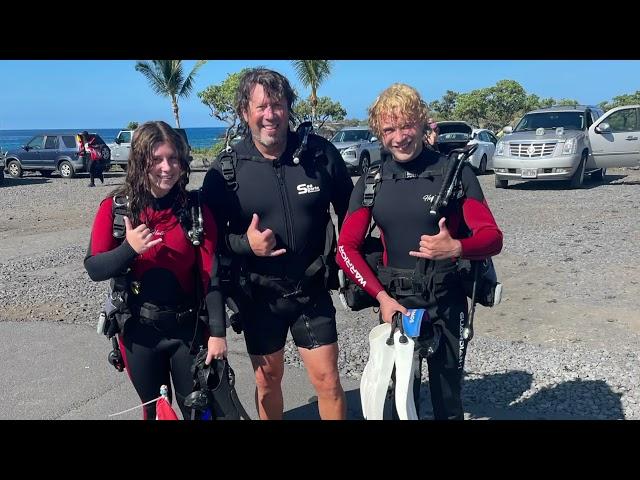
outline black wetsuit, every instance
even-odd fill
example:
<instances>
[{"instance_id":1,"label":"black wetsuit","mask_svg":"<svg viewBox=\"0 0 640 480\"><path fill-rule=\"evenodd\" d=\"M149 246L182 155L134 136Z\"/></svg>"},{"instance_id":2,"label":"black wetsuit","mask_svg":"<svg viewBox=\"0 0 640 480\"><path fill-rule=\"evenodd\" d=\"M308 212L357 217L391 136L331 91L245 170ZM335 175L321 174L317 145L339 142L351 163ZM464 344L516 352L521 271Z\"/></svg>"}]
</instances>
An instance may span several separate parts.
<instances>
[{"instance_id":1,"label":"black wetsuit","mask_svg":"<svg viewBox=\"0 0 640 480\"><path fill-rule=\"evenodd\" d=\"M219 157L207 174L203 186L204 197L213 210L220 226L228 224L225 234L225 242L228 249L245 260L247 272L272 279L288 291L295 291L307 267L323 253L327 223L330 219L329 207L332 203L340 224L346 212L353 185L343 160L336 148L328 140L309 134L307 150L302 154L299 165L293 164L293 154L300 144L299 136L289 131L285 152L276 160L265 159L258 150L249 136L234 147L237 157L235 172L238 188L234 191L229 190L221 173ZM316 280L306 285L302 294L284 299L282 293L251 283L251 301L244 302L243 325L248 352L255 355L271 354L284 347L289 327L297 346L311 348L336 342L335 308L319 274ZM271 228L276 238L276 249L286 248L286 253L276 257L258 257L252 253L246 234L254 213L258 214L260 229Z\"/></svg>"},{"instance_id":2,"label":"black wetsuit","mask_svg":"<svg viewBox=\"0 0 640 480\"><path fill-rule=\"evenodd\" d=\"M209 209L203 204L204 238L200 247L194 247L187 238L174 210L176 197L175 188L164 197L154 200L154 204L143 212L142 220L152 231L155 238L162 237L162 242L138 256L126 240L120 242L112 236L113 223L112 198L107 198L101 203L94 221L89 248L84 264L92 280L101 281L116 277L127 268L131 268L130 279L140 283L139 295L129 295L132 318L127 321L119 338L126 369L137 392L143 402L158 398L162 383L171 388L171 379L176 389L176 399L185 419L190 417L190 411L184 407L183 399L192 391L193 383L191 367L199 346L206 343L208 327L197 319L197 313L178 317L150 320L144 316L144 308L155 307L164 310L183 312L195 307L197 281L201 281L201 291L205 292L209 318L208 329L217 336L224 336L224 312L221 294L217 287L215 254L218 234L215 220ZM144 408L144 419L155 419L155 402Z\"/></svg>"},{"instance_id":3,"label":"black wetsuit","mask_svg":"<svg viewBox=\"0 0 640 480\"><path fill-rule=\"evenodd\" d=\"M409 275L416 267L417 258L409 255L409 251L418 251L421 235L436 235L439 231L438 223L441 217L428 214L431 203L440 190L446 157L431 149L424 148L417 158L405 163L388 160L382 166L382 180L378 185L373 208L362 207L365 176L361 177L354 188L347 216L341 229L338 244L337 262L346 273L374 298L384 287L366 263L360 252L372 215L379 228L384 247L383 266L379 268L379 278L402 269ZM467 314L466 297L458 276L455 261L446 259L437 261L423 260L419 267L424 275L424 293L400 294L392 288L386 288L387 292L406 308L425 308L432 322L442 327L443 335L438 350L428 360L430 387L435 419L462 419L463 415L460 393L466 343L461 339L461 333ZM443 215L452 237L461 240L463 258L482 259L499 253L502 247L502 235L485 200L476 176L468 166L464 166L462 172L463 197L449 204ZM421 335L428 334L429 323L424 323Z\"/></svg>"}]
</instances>

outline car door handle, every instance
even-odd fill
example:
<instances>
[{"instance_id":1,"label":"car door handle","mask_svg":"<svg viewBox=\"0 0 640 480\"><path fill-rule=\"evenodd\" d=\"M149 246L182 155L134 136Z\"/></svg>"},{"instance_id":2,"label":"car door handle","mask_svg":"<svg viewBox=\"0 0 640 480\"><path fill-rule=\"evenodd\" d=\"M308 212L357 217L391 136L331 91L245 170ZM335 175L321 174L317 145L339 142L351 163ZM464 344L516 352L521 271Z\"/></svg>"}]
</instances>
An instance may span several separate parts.
<instances>
[{"instance_id":1,"label":"car door handle","mask_svg":"<svg viewBox=\"0 0 640 480\"><path fill-rule=\"evenodd\" d=\"M626 140L638 140L638 137L634 136L629 136L624 139Z\"/></svg>"}]
</instances>

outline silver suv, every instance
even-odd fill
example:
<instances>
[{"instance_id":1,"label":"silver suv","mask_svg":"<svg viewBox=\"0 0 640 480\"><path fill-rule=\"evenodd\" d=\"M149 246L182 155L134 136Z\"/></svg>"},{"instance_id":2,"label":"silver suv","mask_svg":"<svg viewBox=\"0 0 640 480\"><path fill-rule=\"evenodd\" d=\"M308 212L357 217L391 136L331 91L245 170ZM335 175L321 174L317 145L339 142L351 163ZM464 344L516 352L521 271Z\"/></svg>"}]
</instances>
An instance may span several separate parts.
<instances>
[{"instance_id":1,"label":"silver suv","mask_svg":"<svg viewBox=\"0 0 640 480\"><path fill-rule=\"evenodd\" d=\"M381 145L377 137L372 134L368 127L362 127L346 127L337 132L330 140L340 152L344 160L349 171L355 173L361 173L369 168L370 165L381 162Z\"/></svg>"},{"instance_id":2,"label":"silver suv","mask_svg":"<svg viewBox=\"0 0 640 480\"><path fill-rule=\"evenodd\" d=\"M604 112L597 107L577 105L579 106L556 106L532 111L524 115L515 128L505 127L503 130L506 135L498 142L494 156L495 187L506 188L509 180L568 180L571 188L577 188L582 185L585 173L590 174L592 178L603 179L604 169L597 167L592 160L592 151L589 133L589 128Z\"/></svg>"}]
</instances>

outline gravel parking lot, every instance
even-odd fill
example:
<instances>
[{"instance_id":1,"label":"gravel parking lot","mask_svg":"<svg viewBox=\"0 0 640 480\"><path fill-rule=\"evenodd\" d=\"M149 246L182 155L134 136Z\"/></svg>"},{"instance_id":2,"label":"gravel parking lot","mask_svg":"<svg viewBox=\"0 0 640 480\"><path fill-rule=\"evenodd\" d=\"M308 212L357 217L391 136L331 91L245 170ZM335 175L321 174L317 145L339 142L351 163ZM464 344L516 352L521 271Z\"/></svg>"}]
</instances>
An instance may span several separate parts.
<instances>
[{"instance_id":1,"label":"gravel parking lot","mask_svg":"<svg viewBox=\"0 0 640 480\"><path fill-rule=\"evenodd\" d=\"M556 183L520 182L505 190L494 188L492 174L479 177L485 194L505 238L504 250L494 261L504 288L502 304L492 309L478 307L476 314L476 333L467 358L464 398L466 410L479 417L490 408L508 409L516 419L522 411L535 418L640 419L640 367L637 356L640 351L640 276L636 273L640 268L640 171L633 169L610 169L604 183L586 182L583 189L569 190ZM0 321L95 323L107 283L93 283L81 265L88 243L91 224L100 200L123 181L124 174L118 169L105 174L107 184L87 189L88 177L81 175L75 179L45 178L33 173L20 179L6 178L0 189ZM340 366L343 376L359 378L368 356L367 334L378 321L373 312L346 313L336 298L340 339ZM296 365L301 361L289 342L286 355L287 362ZM190 186L200 186L205 172L194 171ZM427 407L428 388L423 388ZM423 382L429 381L424 370Z\"/></svg>"}]
</instances>

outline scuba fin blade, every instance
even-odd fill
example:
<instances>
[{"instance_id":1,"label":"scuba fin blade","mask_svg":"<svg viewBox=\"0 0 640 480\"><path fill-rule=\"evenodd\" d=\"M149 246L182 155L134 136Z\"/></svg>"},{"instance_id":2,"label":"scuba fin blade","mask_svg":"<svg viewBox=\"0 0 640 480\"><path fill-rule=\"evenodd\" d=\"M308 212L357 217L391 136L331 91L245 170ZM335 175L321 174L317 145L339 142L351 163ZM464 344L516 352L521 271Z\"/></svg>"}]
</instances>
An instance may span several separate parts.
<instances>
[{"instance_id":1,"label":"scuba fin blade","mask_svg":"<svg viewBox=\"0 0 640 480\"><path fill-rule=\"evenodd\" d=\"M383 323L373 328L369 335L369 343L370 349L369 358L362 375L360 385L360 392L362 409L364 418L368 420L382 420L383 416L385 400L394 364L395 354L394 345L387 345L386 341L391 330L391 325L387 323Z\"/></svg>"},{"instance_id":2,"label":"scuba fin blade","mask_svg":"<svg viewBox=\"0 0 640 480\"><path fill-rule=\"evenodd\" d=\"M395 364L396 368L395 379L395 399L396 409L400 420L418 420L418 416L414 400L413 389L413 385L415 377L414 373L416 368L415 363L417 359L414 353L414 340L409 336L405 342L401 342L399 337L403 334L397 331L394 335L398 337L395 343Z\"/></svg>"}]
</instances>

